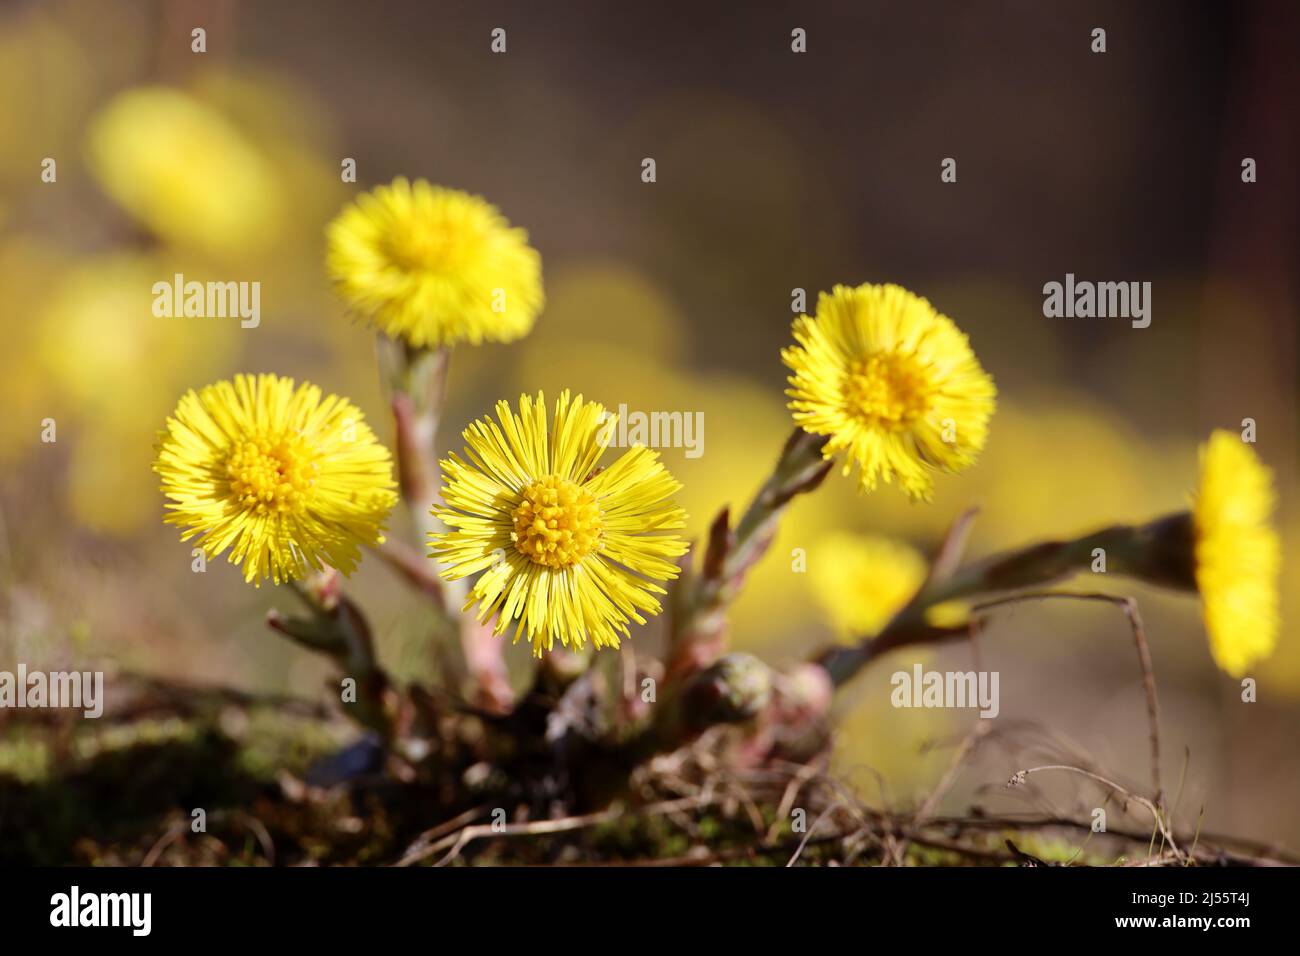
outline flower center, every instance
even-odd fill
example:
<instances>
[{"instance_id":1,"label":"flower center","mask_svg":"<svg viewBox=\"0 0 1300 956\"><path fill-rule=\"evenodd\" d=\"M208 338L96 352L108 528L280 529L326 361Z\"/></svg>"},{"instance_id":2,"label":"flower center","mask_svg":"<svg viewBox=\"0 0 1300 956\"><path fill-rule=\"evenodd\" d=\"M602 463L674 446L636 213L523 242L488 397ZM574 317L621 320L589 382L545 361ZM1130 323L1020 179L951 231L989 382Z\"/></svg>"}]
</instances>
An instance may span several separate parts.
<instances>
[{"instance_id":1,"label":"flower center","mask_svg":"<svg viewBox=\"0 0 1300 956\"><path fill-rule=\"evenodd\" d=\"M257 514L300 514L305 510L309 494L320 471L312 451L300 434L263 435L248 439L233 446L226 460L226 471L232 495L245 510Z\"/></svg>"},{"instance_id":2,"label":"flower center","mask_svg":"<svg viewBox=\"0 0 1300 956\"><path fill-rule=\"evenodd\" d=\"M556 569L571 567L602 546L604 523L594 496L572 480L555 476L538 479L523 489L521 501L513 512L514 531L512 536L516 549L535 563Z\"/></svg>"},{"instance_id":3,"label":"flower center","mask_svg":"<svg viewBox=\"0 0 1300 956\"><path fill-rule=\"evenodd\" d=\"M456 252L456 244L465 240L443 224L417 220L395 224L385 238L386 251L390 259L404 270L411 271L423 270L438 273L452 271L453 266L452 259Z\"/></svg>"},{"instance_id":4,"label":"flower center","mask_svg":"<svg viewBox=\"0 0 1300 956\"><path fill-rule=\"evenodd\" d=\"M911 357L888 353L878 353L850 362L845 387L846 405L850 413L864 420L895 426L907 425L923 416L927 410L929 388L924 372Z\"/></svg>"}]
</instances>

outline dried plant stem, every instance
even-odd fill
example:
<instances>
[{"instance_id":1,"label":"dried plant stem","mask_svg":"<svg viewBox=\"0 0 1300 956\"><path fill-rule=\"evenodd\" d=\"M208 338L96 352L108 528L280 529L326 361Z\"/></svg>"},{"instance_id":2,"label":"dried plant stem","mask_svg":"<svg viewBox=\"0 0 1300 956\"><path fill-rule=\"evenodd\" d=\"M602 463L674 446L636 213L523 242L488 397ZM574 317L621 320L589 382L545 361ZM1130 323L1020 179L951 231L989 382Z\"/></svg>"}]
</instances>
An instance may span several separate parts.
<instances>
[{"instance_id":1,"label":"dried plant stem","mask_svg":"<svg viewBox=\"0 0 1300 956\"><path fill-rule=\"evenodd\" d=\"M1016 603L1052 599L1067 599L1101 602L1121 607L1129 621L1138 655L1147 707L1151 756L1151 772L1156 805L1163 810L1164 802L1160 768L1159 706L1151 659L1143 624L1134 598L1095 592L1064 592L1044 591L1015 594L977 604L972 609L972 614L982 614L994 609Z\"/></svg>"},{"instance_id":2,"label":"dried plant stem","mask_svg":"<svg viewBox=\"0 0 1300 956\"><path fill-rule=\"evenodd\" d=\"M1045 765L1020 771L1012 777L1010 786L1018 785L1030 775L1037 773L1054 771L1075 773L1088 778L1128 798L1142 806L1150 812L1156 827L1161 836L1175 855L1182 855L1168 827L1163 812L1150 800L1132 792L1113 781L1085 769L1068 765Z\"/></svg>"},{"instance_id":3,"label":"dried plant stem","mask_svg":"<svg viewBox=\"0 0 1300 956\"><path fill-rule=\"evenodd\" d=\"M830 674L835 685L839 686L851 679L872 660L886 652L907 645L940 643L972 636L982 617L995 609L1022 602L1059 599L1101 602L1121 607L1128 619L1138 656L1147 708L1154 805L1163 815L1164 801L1160 767L1159 705L1150 654L1141 617L1135 599L1099 592L1046 591L1017 592L972 605L968 627L941 628L913 622L903 613L878 636L846 649L832 649L819 659Z\"/></svg>"},{"instance_id":4,"label":"dried plant stem","mask_svg":"<svg viewBox=\"0 0 1300 956\"><path fill-rule=\"evenodd\" d=\"M808 829L800 842L786 863L786 868L791 868L795 866L814 833L822 822L827 819L838 810L851 810L850 806L843 802L835 802L822 811Z\"/></svg>"},{"instance_id":5,"label":"dried plant stem","mask_svg":"<svg viewBox=\"0 0 1300 956\"><path fill-rule=\"evenodd\" d=\"M209 819L213 824L224 819L245 827L254 835L261 847L264 856L272 866L275 862L275 845L270 833L262 822L254 816L239 810L233 811L224 811L216 810ZM174 824L159 838L145 855L139 865L143 868L150 868L154 866L167 848L190 832L192 822L188 819L183 819Z\"/></svg>"},{"instance_id":6,"label":"dried plant stem","mask_svg":"<svg viewBox=\"0 0 1300 956\"><path fill-rule=\"evenodd\" d=\"M964 739L953 756L947 769L937 785L932 789L916 812L911 822L914 827L920 825L930 818L936 808L952 787L962 767L993 727L988 721L977 720L974 728ZM899 845L895 857L895 862L901 866L912 838L905 836Z\"/></svg>"},{"instance_id":7,"label":"dried plant stem","mask_svg":"<svg viewBox=\"0 0 1300 956\"><path fill-rule=\"evenodd\" d=\"M627 812L623 807L614 807L609 809L584 815L500 825L488 824L465 826L427 845L419 847L408 853L395 865L401 867L413 865L444 850L446 854L436 862L435 866L443 866L455 859L470 842L484 838L549 835L587 828L618 819ZM685 810L693 810L717 802L718 798L710 794L695 796L648 805L639 811L645 815L663 815Z\"/></svg>"}]
</instances>

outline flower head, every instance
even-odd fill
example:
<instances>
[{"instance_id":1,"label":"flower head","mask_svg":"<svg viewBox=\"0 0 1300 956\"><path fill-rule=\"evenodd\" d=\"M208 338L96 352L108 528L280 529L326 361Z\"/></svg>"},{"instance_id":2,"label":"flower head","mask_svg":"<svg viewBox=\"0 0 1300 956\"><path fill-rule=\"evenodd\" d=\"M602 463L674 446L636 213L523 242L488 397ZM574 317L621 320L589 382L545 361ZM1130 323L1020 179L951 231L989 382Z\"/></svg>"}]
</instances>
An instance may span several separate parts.
<instances>
[{"instance_id":1,"label":"flower head","mask_svg":"<svg viewBox=\"0 0 1300 956\"><path fill-rule=\"evenodd\" d=\"M1200 449L1200 478L1192 509L1196 581L1203 600L1205 621L1213 657L1222 670L1239 677L1258 659L1267 656L1275 646L1279 628L1280 538L1270 522L1276 499L1272 473L1241 438L1226 430L1216 430Z\"/></svg>"},{"instance_id":2,"label":"flower head","mask_svg":"<svg viewBox=\"0 0 1300 956\"><path fill-rule=\"evenodd\" d=\"M963 333L924 299L896 285L863 285L854 288L839 286L819 298L815 317L799 316L792 330L798 344L782 351L782 358L792 371L787 392L796 423L810 433L830 436L823 453L828 457L845 450L844 474L858 464L860 490L874 490L882 477L887 483L896 478L911 498L929 500L933 491L932 471L960 472L971 465L984 444L997 393L993 381L980 365Z\"/></svg>"},{"instance_id":3,"label":"flower head","mask_svg":"<svg viewBox=\"0 0 1300 956\"><path fill-rule=\"evenodd\" d=\"M528 244L526 231L511 227L494 206L478 196L401 178L360 196L328 226L327 267L336 287L351 309L390 336L420 347L512 341L528 333L543 303L540 255Z\"/></svg>"},{"instance_id":4,"label":"flower head","mask_svg":"<svg viewBox=\"0 0 1300 956\"><path fill-rule=\"evenodd\" d=\"M635 445L606 468L596 467L610 435L610 419L602 405L572 398L566 389L556 403L549 429L545 399L521 396L518 415L503 401L496 404L498 423L485 417L464 430L466 460L454 454L442 462L444 506L434 512L451 530L431 535L432 555L447 565L442 576L453 580L483 571L471 590L465 610L477 603L480 622L497 612L497 635L516 620L515 639L525 634L538 657L558 640L567 646L617 647L631 620L644 624L641 612L659 613L660 582L677 577L676 559L688 549L679 535L662 533L685 527L686 513L671 499L681 486L664 468L655 451Z\"/></svg>"},{"instance_id":5,"label":"flower head","mask_svg":"<svg viewBox=\"0 0 1300 956\"><path fill-rule=\"evenodd\" d=\"M915 595L927 578L928 564L920 552L904 542L881 536L834 532L824 537L813 550L815 566L810 576L815 598L841 636L856 639L875 636ZM930 609L925 616L928 623L937 626L955 626L964 622L969 614L959 602L949 602Z\"/></svg>"},{"instance_id":6,"label":"flower head","mask_svg":"<svg viewBox=\"0 0 1300 956\"><path fill-rule=\"evenodd\" d=\"M283 202L272 164L225 116L190 95L171 88L143 87L118 94L92 121L88 138L89 167L113 201L165 239L193 244L220 254L232 254L269 246L282 227Z\"/></svg>"},{"instance_id":7,"label":"flower head","mask_svg":"<svg viewBox=\"0 0 1300 956\"><path fill-rule=\"evenodd\" d=\"M813 573L810 578L815 597L841 635L847 637L874 636L914 595L925 579L927 566L921 554L905 543L885 537L837 532L826 536L813 550Z\"/></svg>"},{"instance_id":8,"label":"flower head","mask_svg":"<svg viewBox=\"0 0 1300 956\"><path fill-rule=\"evenodd\" d=\"M242 564L245 580L258 585L269 575L275 583L303 577L327 564L347 574L355 567L361 546L382 541L383 522L396 500L390 455L349 401L332 395L323 399L318 387L269 374L242 375L184 394L161 435L154 470L160 475L169 511L166 522L184 527L183 541L199 534L199 544L209 557L231 548L230 563Z\"/></svg>"},{"instance_id":9,"label":"flower head","mask_svg":"<svg viewBox=\"0 0 1300 956\"><path fill-rule=\"evenodd\" d=\"M61 273L50 285L35 351L25 354L28 362L36 356L35 373L48 384L43 388L35 386L37 396L51 391L66 403L60 412L77 423L77 440L68 451L68 504L80 525L102 534L127 535L157 520L157 480L150 470L159 423L175 405L177 395L199 376L200 380L226 367L238 347L239 325L225 322L183 323L157 320L150 312L151 287L158 275L172 275L171 263L157 256L131 253L92 257Z\"/></svg>"}]
</instances>

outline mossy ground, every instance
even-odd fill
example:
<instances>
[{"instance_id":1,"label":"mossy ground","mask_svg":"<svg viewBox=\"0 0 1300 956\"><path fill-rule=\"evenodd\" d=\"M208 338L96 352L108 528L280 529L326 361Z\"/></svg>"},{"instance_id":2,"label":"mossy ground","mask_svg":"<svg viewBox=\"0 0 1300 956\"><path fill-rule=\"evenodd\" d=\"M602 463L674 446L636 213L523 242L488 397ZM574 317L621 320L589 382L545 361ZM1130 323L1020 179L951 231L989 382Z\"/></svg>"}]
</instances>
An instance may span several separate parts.
<instances>
[{"instance_id":1,"label":"mossy ground","mask_svg":"<svg viewBox=\"0 0 1300 956\"><path fill-rule=\"evenodd\" d=\"M7 865L381 865L396 862L421 834L474 804L477 795L423 782L404 783L383 774L358 778L347 785L322 790L302 783L314 763L335 753L356 733L347 723L288 716L272 708L252 708L197 718L172 717L70 732L42 725L10 726L0 741L0 861ZM807 845L788 818L777 824L777 801L757 792L749 799L669 813L645 813L633 802L589 825L567 833L478 840L449 856L454 865L580 864L613 863L784 865L797 849L802 863L878 862L881 854L870 847L849 855L843 840L808 839ZM1046 862L1100 862L1083 856L1072 842L1018 835L1019 849ZM971 855L914 844L906 850L906 862L915 865L958 865L972 863ZM992 831L979 839L989 862L998 862L1005 834ZM206 831L193 832L194 809L204 810ZM434 862L448 855L440 852L421 861Z\"/></svg>"}]
</instances>

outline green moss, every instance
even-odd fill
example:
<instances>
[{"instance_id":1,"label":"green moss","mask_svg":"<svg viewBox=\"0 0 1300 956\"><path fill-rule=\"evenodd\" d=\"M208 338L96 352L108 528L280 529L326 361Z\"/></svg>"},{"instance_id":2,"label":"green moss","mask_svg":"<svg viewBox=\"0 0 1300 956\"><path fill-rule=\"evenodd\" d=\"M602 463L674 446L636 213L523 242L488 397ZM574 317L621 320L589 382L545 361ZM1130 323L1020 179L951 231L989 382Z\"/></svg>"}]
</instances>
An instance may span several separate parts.
<instances>
[{"instance_id":1,"label":"green moss","mask_svg":"<svg viewBox=\"0 0 1300 956\"><path fill-rule=\"evenodd\" d=\"M300 775L315 761L335 751L345 743L351 729L324 725L314 720L287 717L274 711L262 709L251 712L248 728L240 735L241 745L237 755L237 763L241 770L254 778L271 781L283 770Z\"/></svg>"},{"instance_id":2,"label":"green moss","mask_svg":"<svg viewBox=\"0 0 1300 956\"><path fill-rule=\"evenodd\" d=\"M143 720L127 724L82 724L62 748L56 747L58 730L29 726L10 733L0 749L0 856L5 862L41 865L123 862L134 865L177 819L188 821L193 808L204 808L210 820L264 798L282 769L301 773L313 760L335 749L343 737L338 729L309 720L253 710L233 737L212 720Z\"/></svg>"},{"instance_id":3,"label":"green moss","mask_svg":"<svg viewBox=\"0 0 1300 956\"><path fill-rule=\"evenodd\" d=\"M84 722L74 730L28 726L13 727L0 746L0 859L10 864L65 865L138 865L152 850L160 863L248 866L302 863L366 865L393 863L422 831L490 798L463 786L463 766L455 763L409 783L370 777L331 791L286 792L279 783L286 772L300 780L310 766L357 737L352 727L257 708L221 710L195 719L143 720L126 726ZM633 806L598 825L560 834L478 840L463 849L455 865L585 863L699 858L743 866L783 866L804 835L792 831L790 818L777 820L777 807L760 801L758 807L646 815ZM990 831L965 836L986 851L1004 854L1007 836L1024 852L1045 861L1084 865L1111 862L1078 850L1086 842L1046 834ZM972 865L972 857L911 843L905 861L912 866ZM823 865L845 859L844 841L812 841L802 848L799 865ZM207 831L196 835L189 828L194 807L206 811ZM869 841L857 864L877 865L880 853ZM779 822L770 846L761 842L774 821ZM510 817L515 805L503 802Z\"/></svg>"},{"instance_id":4,"label":"green moss","mask_svg":"<svg viewBox=\"0 0 1300 956\"><path fill-rule=\"evenodd\" d=\"M49 747L43 740L20 729L9 739L0 741L0 778L9 777L25 784L36 784L48 778L51 763Z\"/></svg>"}]
</instances>

